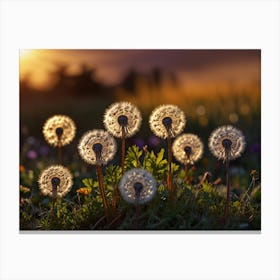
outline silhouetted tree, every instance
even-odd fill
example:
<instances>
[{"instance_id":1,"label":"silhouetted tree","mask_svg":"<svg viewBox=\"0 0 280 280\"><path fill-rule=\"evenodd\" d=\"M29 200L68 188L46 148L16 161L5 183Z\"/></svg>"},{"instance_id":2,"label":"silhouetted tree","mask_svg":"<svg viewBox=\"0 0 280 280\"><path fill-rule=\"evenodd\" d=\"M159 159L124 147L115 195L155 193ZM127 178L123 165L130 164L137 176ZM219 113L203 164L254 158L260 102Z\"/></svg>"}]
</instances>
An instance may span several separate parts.
<instances>
[{"instance_id":1,"label":"silhouetted tree","mask_svg":"<svg viewBox=\"0 0 280 280\"><path fill-rule=\"evenodd\" d=\"M127 73L125 77L123 79L120 84L122 88L123 88L129 92L135 92L137 83L137 78L139 75L134 69L130 69Z\"/></svg>"},{"instance_id":2,"label":"silhouetted tree","mask_svg":"<svg viewBox=\"0 0 280 280\"><path fill-rule=\"evenodd\" d=\"M154 83L154 84L156 87L160 87L163 77L162 72L159 68L154 68L152 71L152 76Z\"/></svg>"}]
</instances>

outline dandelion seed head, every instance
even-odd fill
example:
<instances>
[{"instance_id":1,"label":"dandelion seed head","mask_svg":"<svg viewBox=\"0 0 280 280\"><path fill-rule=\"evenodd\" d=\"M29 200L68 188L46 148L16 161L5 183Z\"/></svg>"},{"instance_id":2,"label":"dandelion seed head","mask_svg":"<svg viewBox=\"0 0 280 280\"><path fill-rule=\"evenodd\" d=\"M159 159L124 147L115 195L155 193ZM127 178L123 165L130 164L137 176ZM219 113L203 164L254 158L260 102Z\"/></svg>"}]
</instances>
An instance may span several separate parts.
<instances>
[{"instance_id":1,"label":"dandelion seed head","mask_svg":"<svg viewBox=\"0 0 280 280\"><path fill-rule=\"evenodd\" d=\"M89 131L83 135L78 145L78 149L79 153L83 160L92 165L99 164L107 164L111 160L112 160L116 152L117 148L116 141L107 131L97 129Z\"/></svg>"},{"instance_id":2,"label":"dandelion seed head","mask_svg":"<svg viewBox=\"0 0 280 280\"><path fill-rule=\"evenodd\" d=\"M183 130L186 124L186 121L184 112L178 107L174 105L160 105L152 111L149 121L150 127L153 133L157 136L161 138L166 139L170 133L171 138L173 138L180 134Z\"/></svg>"},{"instance_id":3,"label":"dandelion seed head","mask_svg":"<svg viewBox=\"0 0 280 280\"><path fill-rule=\"evenodd\" d=\"M245 138L242 132L238 129L230 125L226 125L219 127L213 131L209 138L209 148L212 154L219 159L227 160L227 155L229 160L233 160L241 156L245 148L246 143Z\"/></svg>"},{"instance_id":4,"label":"dandelion seed head","mask_svg":"<svg viewBox=\"0 0 280 280\"><path fill-rule=\"evenodd\" d=\"M146 203L150 201L154 196L156 192L156 188L157 184L155 179L152 174L147 171L143 169L138 168L134 168L126 172L122 178L119 184L119 189L120 193L124 200L130 203L136 203L136 198L138 195L138 200L140 204Z\"/></svg>"},{"instance_id":5,"label":"dandelion seed head","mask_svg":"<svg viewBox=\"0 0 280 280\"><path fill-rule=\"evenodd\" d=\"M114 136L118 138L122 138L122 130L124 130L126 138L130 137L137 133L140 128L142 120L141 114L137 107L132 104L128 102L116 102L118 103L113 103L110 107L106 109L104 116L104 125L106 129Z\"/></svg>"},{"instance_id":6,"label":"dandelion seed head","mask_svg":"<svg viewBox=\"0 0 280 280\"><path fill-rule=\"evenodd\" d=\"M72 176L70 172L67 168L60 165L53 165L43 170L39 177L38 184L39 182L39 188L42 194L50 196L54 195L53 194L53 188L55 187L57 191L56 190L56 194L59 198L64 196L71 190L73 183Z\"/></svg>"},{"instance_id":7,"label":"dandelion seed head","mask_svg":"<svg viewBox=\"0 0 280 280\"><path fill-rule=\"evenodd\" d=\"M43 134L45 139L50 145L55 146L64 146L68 144L74 139L76 132L76 127L74 122L70 117L63 115L54 115L46 121L43 127Z\"/></svg>"},{"instance_id":8,"label":"dandelion seed head","mask_svg":"<svg viewBox=\"0 0 280 280\"><path fill-rule=\"evenodd\" d=\"M199 137L197 135L193 134L182 134L174 140L172 147L172 151L176 159L180 162L184 164L193 164L201 158L203 153L203 144Z\"/></svg>"}]
</instances>

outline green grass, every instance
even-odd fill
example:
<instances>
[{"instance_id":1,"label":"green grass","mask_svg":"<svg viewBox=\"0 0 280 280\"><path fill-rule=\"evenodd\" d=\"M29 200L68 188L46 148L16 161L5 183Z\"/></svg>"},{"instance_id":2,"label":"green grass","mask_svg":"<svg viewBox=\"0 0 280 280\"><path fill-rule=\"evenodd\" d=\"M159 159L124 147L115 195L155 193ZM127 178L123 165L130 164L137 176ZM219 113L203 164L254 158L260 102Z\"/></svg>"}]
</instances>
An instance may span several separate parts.
<instances>
[{"instance_id":1,"label":"green grass","mask_svg":"<svg viewBox=\"0 0 280 280\"><path fill-rule=\"evenodd\" d=\"M239 185L242 181L235 182L231 197L229 218L224 221L225 191L227 187L223 184L214 184L212 180L199 182L199 175L193 167L189 172L190 184L185 184L183 168L174 163L173 166L175 194L174 200L170 200L166 185L167 169L167 162L164 156L164 148L157 153L132 146L128 149L125 161L126 169L138 167L147 169L156 178L158 185L157 193L153 200L145 205L140 205L139 230L260 230L261 209L260 186L256 172L247 175L249 179L250 185ZM135 230L135 210L134 205L129 205L120 198L117 209L113 214L110 221L106 221L96 176L90 173L80 174L74 177L74 187L67 196L57 201L55 218L52 220L51 209L51 198L42 196L39 192L38 185L36 181L40 170L33 171L21 171L21 184L27 188L20 191L21 196L20 211L20 230ZM114 188L118 183L121 177L121 168L117 165L112 165L103 168L107 199L111 202ZM90 189L90 194L78 194L77 190L82 187Z\"/></svg>"}]
</instances>

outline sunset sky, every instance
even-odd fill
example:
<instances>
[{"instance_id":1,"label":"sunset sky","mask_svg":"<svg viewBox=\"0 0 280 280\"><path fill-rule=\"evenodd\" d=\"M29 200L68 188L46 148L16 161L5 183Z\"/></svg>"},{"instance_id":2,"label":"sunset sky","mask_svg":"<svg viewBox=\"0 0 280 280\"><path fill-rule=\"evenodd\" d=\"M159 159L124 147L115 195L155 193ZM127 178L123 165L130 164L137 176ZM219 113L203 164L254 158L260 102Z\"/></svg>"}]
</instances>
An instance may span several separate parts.
<instances>
[{"instance_id":1,"label":"sunset sky","mask_svg":"<svg viewBox=\"0 0 280 280\"><path fill-rule=\"evenodd\" d=\"M72 75L78 74L81 70L82 65L85 65L96 70L96 78L101 81L109 85L117 84L130 69L134 69L142 73L146 73L156 67L160 68L165 73L174 73L182 85L182 86L198 90L208 89L232 85L241 90L260 83L260 50L20 50L20 79L24 79L28 78L31 84L36 88L45 88L52 84L50 73L59 65L63 64L67 65L67 72Z\"/></svg>"}]
</instances>

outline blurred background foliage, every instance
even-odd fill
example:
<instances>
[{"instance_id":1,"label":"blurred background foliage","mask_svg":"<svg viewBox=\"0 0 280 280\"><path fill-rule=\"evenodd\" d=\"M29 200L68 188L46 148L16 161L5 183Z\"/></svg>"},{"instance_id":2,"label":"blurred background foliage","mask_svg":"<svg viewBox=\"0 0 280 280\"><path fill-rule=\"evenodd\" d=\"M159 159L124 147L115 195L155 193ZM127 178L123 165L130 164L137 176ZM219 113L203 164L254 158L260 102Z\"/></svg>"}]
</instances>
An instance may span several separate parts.
<instances>
[{"instance_id":1,"label":"blurred background foliage","mask_svg":"<svg viewBox=\"0 0 280 280\"><path fill-rule=\"evenodd\" d=\"M77 144L83 133L93 128L103 128L103 115L106 108L112 103L118 101L130 101L141 110L143 117L141 129L134 137L128 139L128 146L136 145L140 150L146 149L157 154L163 147L165 159L166 142L152 135L148 123L149 114L159 104L175 104L185 111L187 122L185 133L196 133L204 143L204 156L192 169L195 184L208 171L211 175L211 183L220 180L222 185L225 181L225 174L222 162L215 159L208 150L208 136L218 125L231 124L242 130L245 136L247 144L244 155L231 163L232 188L237 193L245 193L252 180L251 173L254 169L258 174L258 182L261 175L261 96L260 73L260 51L254 50L124 50L20 50L20 154L21 186L38 190L37 182L38 174L46 167L57 162L57 150L47 145L42 134L42 127L47 118L55 114L67 114L74 120L77 126L77 135L71 144L63 148L63 163L72 171L75 181L71 194L76 196L76 190L84 186L82 180L87 177L95 178L94 168L84 163L78 155ZM120 161L120 151L111 164L118 165ZM48 198L39 198L47 203ZM117 139L119 152L121 143ZM173 162L179 165L174 158Z\"/></svg>"}]
</instances>

